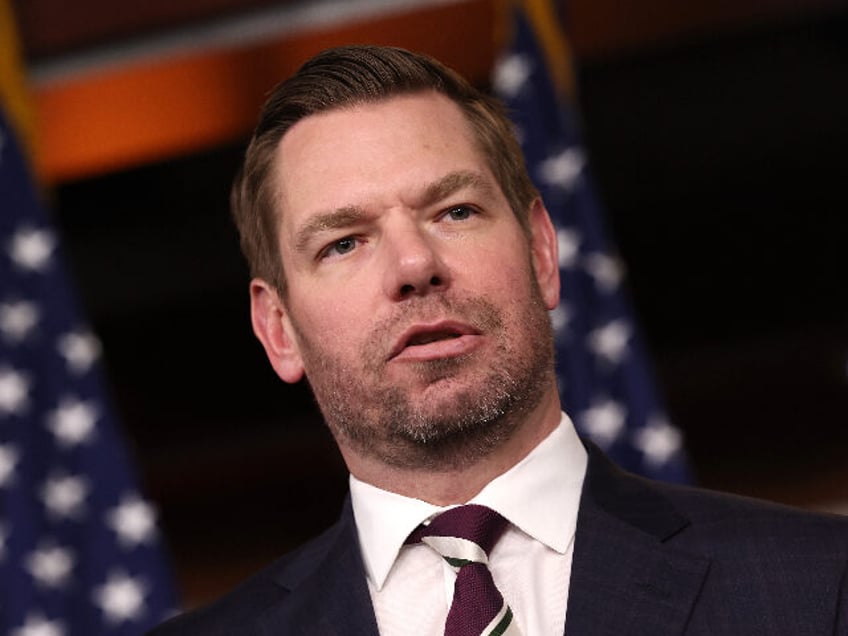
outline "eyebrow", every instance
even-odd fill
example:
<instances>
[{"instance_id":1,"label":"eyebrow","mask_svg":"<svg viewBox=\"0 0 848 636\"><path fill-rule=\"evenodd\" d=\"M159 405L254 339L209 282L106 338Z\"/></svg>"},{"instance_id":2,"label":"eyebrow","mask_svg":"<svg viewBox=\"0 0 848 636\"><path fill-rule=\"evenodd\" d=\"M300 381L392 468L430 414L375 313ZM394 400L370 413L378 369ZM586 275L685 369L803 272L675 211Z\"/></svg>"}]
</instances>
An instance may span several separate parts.
<instances>
[{"instance_id":1,"label":"eyebrow","mask_svg":"<svg viewBox=\"0 0 848 636\"><path fill-rule=\"evenodd\" d=\"M427 186L419 202L420 207L424 207L436 203L450 196L460 190L468 187L472 187L480 189L486 192L492 192L492 184L479 173L471 171L456 171L448 174L431 184Z\"/></svg>"},{"instance_id":2,"label":"eyebrow","mask_svg":"<svg viewBox=\"0 0 848 636\"><path fill-rule=\"evenodd\" d=\"M295 242L295 249L300 252L305 251L313 236L324 231L348 227L362 221L366 215L365 211L357 206L345 206L328 212L321 213L314 216L297 232Z\"/></svg>"},{"instance_id":3,"label":"eyebrow","mask_svg":"<svg viewBox=\"0 0 848 636\"><path fill-rule=\"evenodd\" d=\"M306 224L297 231L295 238L295 250L301 252L305 251L315 235L325 231L346 228L361 222L366 218L367 214L363 208L355 205L348 205L326 212L317 214L308 220ZM426 207L434 204L465 188L472 187L488 192L492 191L492 185L482 174L471 171L456 171L448 174L425 187L417 202L418 207Z\"/></svg>"}]
</instances>

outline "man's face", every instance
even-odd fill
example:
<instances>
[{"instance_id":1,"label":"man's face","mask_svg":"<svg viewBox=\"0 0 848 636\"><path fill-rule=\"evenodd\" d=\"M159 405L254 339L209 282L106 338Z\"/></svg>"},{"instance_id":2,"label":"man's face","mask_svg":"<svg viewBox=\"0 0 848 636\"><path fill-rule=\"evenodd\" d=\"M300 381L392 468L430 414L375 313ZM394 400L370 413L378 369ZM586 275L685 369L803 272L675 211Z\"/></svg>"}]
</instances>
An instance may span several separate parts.
<instances>
[{"instance_id":1,"label":"man's face","mask_svg":"<svg viewBox=\"0 0 848 636\"><path fill-rule=\"evenodd\" d=\"M469 125L455 103L435 93L421 93L311 116L294 125L281 140L276 161L278 208L282 213L278 239L288 286L286 298L279 299L265 283L253 284L254 324L271 325L272 335L263 338L261 325L257 330L279 374L288 382L307 376L326 421L342 447L391 465L411 467L446 467L473 460L508 437L521 418L527 416L553 386L553 355L547 311L556 305L559 285L551 258L549 221L540 202L530 212L534 238L528 240L476 145ZM271 306L278 313L262 314Z\"/></svg>"}]
</instances>

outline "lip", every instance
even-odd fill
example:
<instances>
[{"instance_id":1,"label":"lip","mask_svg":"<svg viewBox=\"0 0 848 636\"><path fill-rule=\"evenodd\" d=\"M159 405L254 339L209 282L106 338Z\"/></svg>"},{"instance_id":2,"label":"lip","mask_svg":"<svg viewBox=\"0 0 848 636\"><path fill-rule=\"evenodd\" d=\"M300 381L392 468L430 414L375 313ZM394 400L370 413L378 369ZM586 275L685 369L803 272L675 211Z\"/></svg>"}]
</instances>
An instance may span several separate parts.
<instances>
[{"instance_id":1,"label":"lip","mask_svg":"<svg viewBox=\"0 0 848 636\"><path fill-rule=\"evenodd\" d=\"M477 329L465 323L450 320L432 323L412 325L403 332L390 352L388 360L399 360L420 361L458 356L467 353L477 346L481 334ZM444 338L420 344L412 344L416 339L426 338L432 334L440 334L448 332L452 336L448 338Z\"/></svg>"}]
</instances>

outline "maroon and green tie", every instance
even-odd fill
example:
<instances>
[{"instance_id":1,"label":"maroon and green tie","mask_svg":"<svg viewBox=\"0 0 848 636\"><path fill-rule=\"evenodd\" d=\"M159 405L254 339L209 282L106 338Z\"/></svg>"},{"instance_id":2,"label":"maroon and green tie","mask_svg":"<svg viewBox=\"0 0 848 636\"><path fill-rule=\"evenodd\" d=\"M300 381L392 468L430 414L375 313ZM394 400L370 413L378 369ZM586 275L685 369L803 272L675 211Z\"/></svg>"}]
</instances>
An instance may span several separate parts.
<instances>
[{"instance_id":1,"label":"maroon and green tie","mask_svg":"<svg viewBox=\"0 0 848 636\"><path fill-rule=\"evenodd\" d=\"M424 543L441 555L457 572L453 600L446 619L444 636L516 636L520 634L514 621L512 612L495 585L488 564L488 555L506 528L508 521L498 513L486 507L474 504L470 504L450 509L434 518L429 525L418 527L409 537L405 543Z\"/></svg>"}]
</instances>

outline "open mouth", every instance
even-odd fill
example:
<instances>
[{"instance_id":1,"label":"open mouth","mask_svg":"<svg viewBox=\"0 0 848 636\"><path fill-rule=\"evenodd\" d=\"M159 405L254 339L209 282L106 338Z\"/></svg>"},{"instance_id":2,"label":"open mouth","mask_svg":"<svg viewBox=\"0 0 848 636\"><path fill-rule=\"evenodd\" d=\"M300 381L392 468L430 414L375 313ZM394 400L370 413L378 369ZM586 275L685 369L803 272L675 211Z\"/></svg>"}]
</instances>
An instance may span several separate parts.
<instances>
[{"instance_id":1,"label":"open mouth","mask_svg":"<svg viewBox=\"0 0 848 636\"><path fill-rule=\"evenodd\" d=\"M441 330L439 331L429 332L413 334L408 340L405 347L424 345L434 342L458 338L463 334L456 331Z\"/></svg>"},{"instance_id":2,"label":"open mouth","mask_svg":"<svg viewBox=\"0 0 848 636\"><path fill-rule=\"evenodd\" d=\"M443 321L437 324L412 326L399 338L389 357L394 358L403 354L422 355L440 357L440 353L448 356L457 347L449 344L453 341L462 340L464 336L474 336L479 335L479 331L464 323Z\"/></svg>"}]
</instances>

